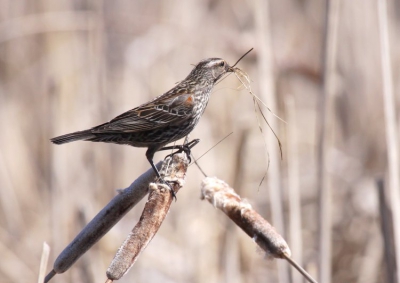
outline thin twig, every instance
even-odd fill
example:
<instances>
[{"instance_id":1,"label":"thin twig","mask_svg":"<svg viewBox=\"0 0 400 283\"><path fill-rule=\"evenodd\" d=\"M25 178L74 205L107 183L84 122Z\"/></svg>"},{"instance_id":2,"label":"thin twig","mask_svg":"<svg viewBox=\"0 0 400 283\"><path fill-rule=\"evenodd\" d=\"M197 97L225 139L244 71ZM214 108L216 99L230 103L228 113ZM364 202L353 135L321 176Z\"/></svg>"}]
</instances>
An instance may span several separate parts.
<instances>
[{"instance_id":1,"label":"thin twig","mask_svg":"<svg viewBox=\"0 0 400 283\"><path fill-rule=\"evenodd\" d=\"M261 110L260 106L258 102L256 102L258 108L261 114L264 119L264 120L272 132L275 137L277 141L279 146L280 154L281 159L283 159L282 145L280 140L275 132L269 123Z\"/></svg>"},{"instance_id":2,"label":"thin twig","mask_svg":"<svg viewBox=\"0 0 400 283\"><path fill-rule=\"evenodd\" d=\"M198 161L210 151L214 148L219 144L222 142L232 134L234 133L232 132L231 132L213 146L204 153L191 164L189 165L190 167L193 163L197 163L197 161Z\"/></svg>"},{"instance_id":3,"label":"thin twig","mask_svg":"<svg viewBox=\"0 0 400 283\"><path fill-rule=\"evenodd\" d=\"M307 279L310 283L317 283L317 281L311 277L309 273L308 273L298 264L292 259L288 256L284 255L284 258L294 267Z\"/></svg>"},{"instance_id":4,"label":"thin twig","mask_svg":"<svg viewBox=\"0 0 400 283\"><path fill-rule=\"evenodd\" d=\"M205 172L198 163L197 160L193 154L192 152L191 155L194 161L193 162L203 175L204 177L208 177L206 173Z\"/></svg>"},{"instance_id":5,"label":"thin twig","mask_svg":"<svg viewBox=\"0 0 400 283\"><path fill-rule=\"evenodd\" d=\"M238 68L235 68L235 75L240 82L241 82L241 86L245 87L248 92L259 102L275 117L281 121L286 124L287 122L277 115L268 107L266 103L261 100L257 95L255 95L251 88L250 83L250 79L248 75L242 70ZM246 85L241 78L242 77L243 77L246 79L247 83Z\"/></svg>"},{"instance_id":6,"label":"thin twig","mask_svg":"<svg viewBox=\"0 0 400 283\"><path fill-rule=\"evenodd\" d=\"M230 67L233 68L245 57L245 56L251 52L254 48L252 48L249 50L236 61L237 62Z\"/></svg>"},{"instance_id":7,"label":"thin twig","mask_svg":"<svg viewBox=\"0 0 400 283\"><path fill-rule=\"evenodd\" d=\"M201 167L198 162L199 159L205 155L219 144L231 135L234 132L231 132L219 141L213 146L198 158L196 159L192 153L191 154L191 155L193 159L194 160L192 164L189 165L189 167L193 164L195 164L201 172L202 173L204 177L208 177L204 170Z\"/></svg>"}]
</instances>

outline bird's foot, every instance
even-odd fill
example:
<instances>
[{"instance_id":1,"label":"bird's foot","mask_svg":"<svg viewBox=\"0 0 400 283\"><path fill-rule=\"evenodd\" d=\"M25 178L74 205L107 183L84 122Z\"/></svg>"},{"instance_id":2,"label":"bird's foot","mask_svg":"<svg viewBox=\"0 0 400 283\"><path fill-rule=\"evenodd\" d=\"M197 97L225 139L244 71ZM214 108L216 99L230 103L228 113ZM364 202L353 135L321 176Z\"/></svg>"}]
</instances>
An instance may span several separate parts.
<instances>
[{"instance_id":1,"label":"bird's foot","mask_svg":"<svg viewBox=\"0 0 400 283\"><path fill-rule=\"evenodd\" d=\"M159 180L161 183L167 185L169 189L174 200L177 201L177 199L175 191L174 191L172 186L171 183L174 184L179 184L179 182L177 181L169 181L163 180L165 179L161 177L160 179L159 177Z\"/></svg>"},{"instance_id":2,"label":"bird's foot","mask_svg":"<svg viewBox=\"0 0 400 283\"><path fill-rule=\"evenodd\" d=\"M175 146L171 147L165 147L160 150L173 149L178 149L177 151L170 154L165 157L165 159L179 153L185 152L186 155L189 161L190 164L191 162L191 150L194 146L200 142L200 140L199 139L195 139L190 142L186 144L182 145Z\"/></svg>"}]
</instances>

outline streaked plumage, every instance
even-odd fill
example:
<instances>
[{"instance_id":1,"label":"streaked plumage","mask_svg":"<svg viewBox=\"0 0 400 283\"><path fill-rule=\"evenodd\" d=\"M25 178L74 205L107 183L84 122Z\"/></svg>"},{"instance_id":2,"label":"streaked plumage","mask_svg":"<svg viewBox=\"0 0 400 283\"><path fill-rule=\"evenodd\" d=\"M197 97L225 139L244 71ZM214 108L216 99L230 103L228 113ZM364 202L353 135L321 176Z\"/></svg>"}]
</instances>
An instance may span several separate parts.
<instances>
[{"instance_id":1,"label":"streaked plumage","mask_svg":"<svg viewBox=\"0 0 400 283\"><path fill-rule=\"evenodd\" d=\"M217 58L209 58L198 63L186 78L169 91L149 102L124 113L105 123L87 130L72 133L53 138L51 141L56 144L61 144L70 142L80 140L121 144L125 144L137 147L147 147L146 156L159 178L160 176L153 162L153 157L155 153L167 144L173 142L186 136L192 131L197 124L207 105L211 91L214 85L222 76L228 72L232 72L232 68L223 59Z\"/></svg>"}]
</instances>

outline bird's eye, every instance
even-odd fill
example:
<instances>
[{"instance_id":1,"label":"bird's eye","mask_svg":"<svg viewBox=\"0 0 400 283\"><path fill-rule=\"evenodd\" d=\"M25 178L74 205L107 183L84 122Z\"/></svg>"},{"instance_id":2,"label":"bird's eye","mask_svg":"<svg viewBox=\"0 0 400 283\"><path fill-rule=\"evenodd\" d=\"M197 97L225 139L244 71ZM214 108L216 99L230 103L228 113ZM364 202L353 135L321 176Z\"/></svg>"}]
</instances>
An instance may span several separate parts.
<instances>
[{"instance_id":1,"label":"bird's eye","mask_svg":"<svg viewBox=\"0 0 400 283\"><path fill-rule=\"evenodd\" d=\"M220 67L224 67L225 66L225 62L223 61L222 60L219 64Z\"/></svg>"}]
</instances>

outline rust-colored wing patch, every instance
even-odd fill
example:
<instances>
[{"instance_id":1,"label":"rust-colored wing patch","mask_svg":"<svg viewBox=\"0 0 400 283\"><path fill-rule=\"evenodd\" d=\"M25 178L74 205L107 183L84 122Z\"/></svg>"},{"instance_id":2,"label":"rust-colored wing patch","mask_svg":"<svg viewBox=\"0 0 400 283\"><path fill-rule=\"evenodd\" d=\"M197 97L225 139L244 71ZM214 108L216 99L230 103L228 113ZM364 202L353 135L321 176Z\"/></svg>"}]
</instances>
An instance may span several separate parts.
<instances>
[{"instance_id":1,"label":"rust-colored wing patch","mask_svg":"<svg viewBox=\"0 0 400 283\"><path fill-rule=\"evenodd\" d=\"M188 96L188 98L184 101L186 102L184 102L186 106L190 106L193 105L194 101L193 95L192 95Z\"/></svg>"}]
</instances>

